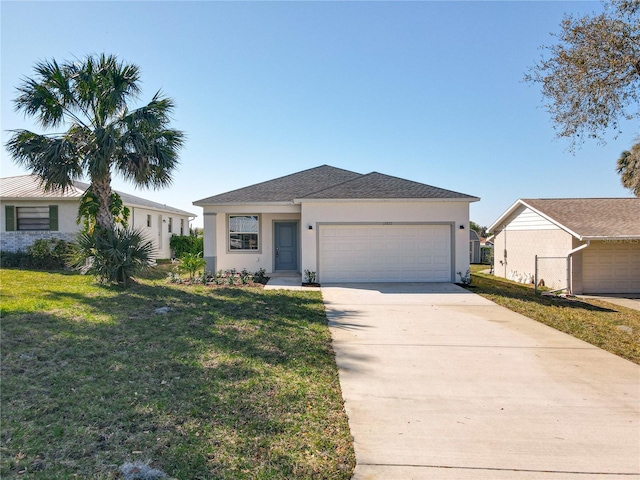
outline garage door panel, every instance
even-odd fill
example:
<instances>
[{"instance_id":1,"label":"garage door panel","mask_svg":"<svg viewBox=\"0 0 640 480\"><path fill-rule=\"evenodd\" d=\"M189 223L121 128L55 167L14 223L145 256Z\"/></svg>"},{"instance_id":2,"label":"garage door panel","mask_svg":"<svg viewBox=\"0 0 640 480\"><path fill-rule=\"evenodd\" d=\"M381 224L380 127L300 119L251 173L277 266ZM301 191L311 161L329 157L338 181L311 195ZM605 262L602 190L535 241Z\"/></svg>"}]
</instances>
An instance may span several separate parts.
<instances>
[{"instance_id":1,"label":"garage door panel","mask_svg":"<svg viewBox=\"0 0 640 480\"><path fill-rule=\"evenodd\" d=\"M451 249L451 229L449 225L397 225L393 226L365 225L350 225L328 226L322 225L319 234L319 277L321 282L353 282L386 281L391 282L414 281L451 281L452 254Z\"/></svg>"},{"instance_id":2,"label":"garage door panel","mask_svg":"<svg viewBox=\"0 0 640 480\"><path fill-rule=\"evenodd\" d=\"M592 242L590 246L583 251L583 293L640 293L640 244L636 241L614 241L612 242Z\"/></svg>"}]
</instances>

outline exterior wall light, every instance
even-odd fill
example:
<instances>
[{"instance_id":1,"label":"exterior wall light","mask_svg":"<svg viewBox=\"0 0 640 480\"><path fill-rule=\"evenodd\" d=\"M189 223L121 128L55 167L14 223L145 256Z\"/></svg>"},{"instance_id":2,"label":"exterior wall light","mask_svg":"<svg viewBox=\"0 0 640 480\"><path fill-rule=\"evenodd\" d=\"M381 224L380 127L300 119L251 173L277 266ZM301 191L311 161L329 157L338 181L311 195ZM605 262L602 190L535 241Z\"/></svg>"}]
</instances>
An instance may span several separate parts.
<instances>
[{"instance_id":1,"label":"exterior wall light","mask_svg":"<svg viewBox=\"0 0 640 480\"><path fill-rule=\"evenodd\" d=\"M461 224L459 227L460 230L464 230L465 226L464 228L464 225Z\"/></svg>"},{"instance_id":2,"label":"exterior wall light","mask_svg":"<svg viewBox=\"0 0 640 480\"><path fill-rule=\"evenodd\" d=\"M308 230L313 230L313 226L311 225L309 225L308 228Z\"/></svg>"}]
</instances>

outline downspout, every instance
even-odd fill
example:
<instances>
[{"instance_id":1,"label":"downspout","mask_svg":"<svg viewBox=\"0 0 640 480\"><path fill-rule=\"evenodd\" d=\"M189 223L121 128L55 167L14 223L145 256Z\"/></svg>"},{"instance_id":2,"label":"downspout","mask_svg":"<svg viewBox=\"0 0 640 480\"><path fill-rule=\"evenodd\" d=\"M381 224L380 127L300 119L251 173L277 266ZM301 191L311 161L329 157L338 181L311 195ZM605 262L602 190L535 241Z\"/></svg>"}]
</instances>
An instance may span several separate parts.
<instances>
[{"instance_id":1,"label":"downspout","mask_svg":"<svg viewBox=\"0 0 640 480\"><path fill-rule=\"evenodd\" d=\"M569 294L573 294L572 270L571 265L571 259L574 254L586 248L590 245L590 240L586 240L586 243L575 248L569 251L567 255L567 289Z\"/></svg>"}]
</instances>

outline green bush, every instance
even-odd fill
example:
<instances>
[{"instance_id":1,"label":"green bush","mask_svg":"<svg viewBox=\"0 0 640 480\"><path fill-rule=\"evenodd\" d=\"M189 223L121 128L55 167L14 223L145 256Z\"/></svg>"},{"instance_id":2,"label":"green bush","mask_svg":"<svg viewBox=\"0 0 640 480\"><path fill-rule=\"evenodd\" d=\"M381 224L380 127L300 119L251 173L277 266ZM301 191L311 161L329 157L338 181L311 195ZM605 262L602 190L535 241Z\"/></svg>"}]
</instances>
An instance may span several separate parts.
<instances>
[{"instance_id":1,"label":"green bush","mask_svg":"<svg viewBox=\"0 0 640 480\"><path fill-rule=\"evenodd\" d=\"M197 254L188 253L182 256L180 263L177 268L178 272L183 273L189 273L190 281L193 283L197 272L204 270L206 265L206 261L202 257L202 252L198 252Z\"/></svg>"},{"instance_id":2,"label":"green bush","mask_svg":"<svg viewBox=\"0 0 640 480\"><path fill-rule=\"evenodd\" d=\"M8 252L2 252L0 255L0 265L4 268L20 268L36 270L61 270L65 268L74 248L73 243L58 239L38 239L32 245L27 247L26 251Z\"/></svg>"},{"instance_id":3,"label":"green bush","mask_svg":"<svg viewBox=\"0 0 640 480\"><path fill-rule=\"evenodd\" d=\"M21 251L13 252L8 252L2 251L0 254L0 268L27 268L28 261L28 257L25 251Z\"/></svg>"},{"instance_id":4,"label":"green bush","mask_svg":"<svg viewBox=\"0 0 640 480\"><path fill-rule=\"evenodd\" d=\"M203 243L203 238L192 235L173 235L170 239L170 248L173 250L175 258L181 258L188 254L196 255L204 250Z\"/></svg>"},{"instance_id":5,"label":"green bush","mask_svg":"<svg viewBox=\"0 0 640 480\"><path fill-rule=\"evenodd\" d=\"M134 276L152 265L155 248L151 241L146 240L141 231L128 228L123 230L118 228L114 230L94 230L93 234L86 232L81 233L78 238L78 247L74 255L73 264L75 268L83 273L94 275L100 281L104 283L118 283L126 286L127 282Z\"/></svg>"}]
</instances>

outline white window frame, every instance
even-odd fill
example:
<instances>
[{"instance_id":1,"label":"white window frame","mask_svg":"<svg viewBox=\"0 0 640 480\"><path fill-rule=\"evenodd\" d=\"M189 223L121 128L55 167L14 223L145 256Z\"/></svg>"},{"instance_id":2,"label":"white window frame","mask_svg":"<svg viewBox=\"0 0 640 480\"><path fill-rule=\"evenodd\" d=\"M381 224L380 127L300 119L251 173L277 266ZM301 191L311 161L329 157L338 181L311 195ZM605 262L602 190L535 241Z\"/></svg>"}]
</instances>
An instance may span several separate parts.
<instances>
[{"instance_id":1,"label":"white window frame","mask_svg":"<svg viewBox=\"0 0 640 480\"><path fill-rule=\"evenodd\" d=\"M260 214L229 214L227 217L227 253L261 253L261 218ZM232 233L231 224L232 219L237 217L252 217L256 219L257 225L256 231L233 231ZM232 248L232 239L232 235L256 235L256 248ZM237 242L238 239L233 239Z\"/></svg>"}]
</instances>

